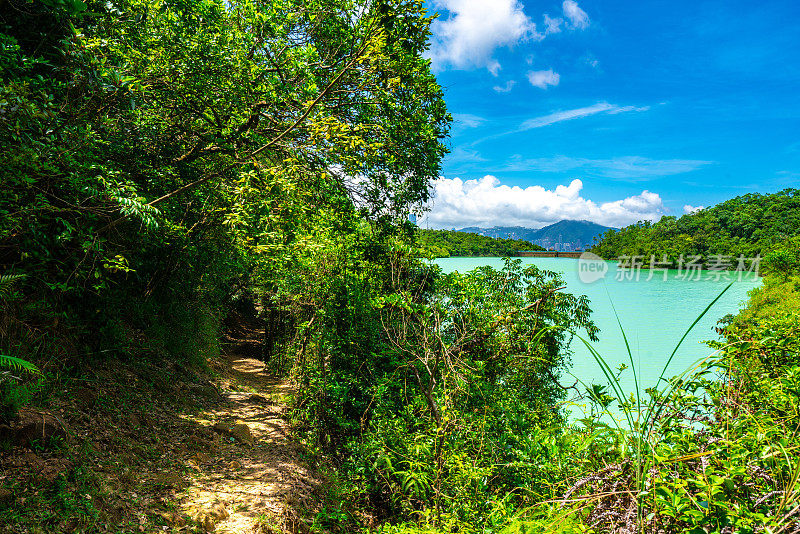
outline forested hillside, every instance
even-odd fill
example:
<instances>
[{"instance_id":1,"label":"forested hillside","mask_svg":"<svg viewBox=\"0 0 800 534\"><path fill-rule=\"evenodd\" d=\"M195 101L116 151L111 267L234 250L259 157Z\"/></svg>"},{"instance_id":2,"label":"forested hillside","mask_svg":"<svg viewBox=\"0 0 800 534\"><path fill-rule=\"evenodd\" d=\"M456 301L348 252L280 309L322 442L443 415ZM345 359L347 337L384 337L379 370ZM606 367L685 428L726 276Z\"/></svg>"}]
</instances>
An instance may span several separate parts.
<instances>
[{"instance_id":1,"label":"forested hillside","mask_svg":"<svg viewBox=\"0 0 800 534\"><path fill-rule=\"evenodd\" d=\"M682 253L686 259L697 254L707 260L713 255L726 255L735 259L741 255L748 258L764 255L773 247L790 237L800 234L800 191L796 189L787 189L775 194L747 194L681 217L666 216L656 223L643 222L617 230L609 230L591 250L606 259L613 259L623 256L637 256L662 259L664 255L676 265Z\"/></svg>"},{"instance_id":2,"label":"forested hillside","mask_svg":"<svg viewBox=\"0 0 800 534\"><path fill-rule=\"evenodd\" d=\"M579 242L586 246L591 245L593 241L611 228L588 221L582 220L564 220L536 229L516 226L512 227L500 226L489 228L470 227L461 229L462 232L482 232L486 235L498 238L507 238L511 236L529 241L542 240L547 240L552 243L563 242Z\"/></svg>"},{"instance_id":3,"label":"forested hillside","mask_svg":"<svg viewBox=\"0 0 800 534\"><path fill-rule=\"evenodd\" d=\"M524 240L504 239L497 239L473 233L457 231L420 229L418 231L417 242L425 254L434 257L467 256L490 256L503 257L512 256L516 251L525 250L544 250L543 248Z\"/></svg>"}]
</instances>

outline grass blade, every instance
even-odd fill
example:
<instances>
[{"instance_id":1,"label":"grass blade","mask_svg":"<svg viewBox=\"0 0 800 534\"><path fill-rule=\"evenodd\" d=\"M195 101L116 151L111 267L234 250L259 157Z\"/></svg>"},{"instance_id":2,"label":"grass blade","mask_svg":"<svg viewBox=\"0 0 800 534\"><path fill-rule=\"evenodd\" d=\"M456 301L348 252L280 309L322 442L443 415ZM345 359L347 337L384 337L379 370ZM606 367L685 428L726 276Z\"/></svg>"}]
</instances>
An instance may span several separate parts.
<instances>
[{"instance_id":1,"label":"grass blade","mask_svg":"<svg viewBox=\"0 0 800 534\"><path fill-rule=\"evenodd\" d=\"M709 303L703 311L692 323L683 335L667 360L662 370L656 385L656 389L664 377L671 362L685 339L696 325L706 314L711 308L732 286L734 282L731 282L724 288L716 298ZM655 421L663 409L663 405L660 405L654 414L652 410L656 406L652 404L645 418L645 427Z\"/></svg>"}]
</instances>

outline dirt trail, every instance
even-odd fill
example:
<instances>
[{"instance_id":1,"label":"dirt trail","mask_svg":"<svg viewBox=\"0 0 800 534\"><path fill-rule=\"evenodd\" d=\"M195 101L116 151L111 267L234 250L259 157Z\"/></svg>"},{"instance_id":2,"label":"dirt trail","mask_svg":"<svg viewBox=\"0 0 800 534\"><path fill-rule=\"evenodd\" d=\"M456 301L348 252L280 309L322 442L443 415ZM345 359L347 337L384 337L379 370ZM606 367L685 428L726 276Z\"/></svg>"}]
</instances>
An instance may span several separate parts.
<instances>
[{"instance_id":1,"label":"dirt trail","mask_svg":"<svg viewBox=\"0 0 800 534\"><path fill-rule=\"evenodd\" d=\"M197 422L211 427L223 437L213 455L200 450L188 460L195 473L182 506L183 511L209 530L213 527L218 532L242 533L267 532L303 532L307 530L301 517L314 509L314 489L320 482L303 462L304 448L291 438L286 420L287 398L292 392L288 383L271 378L265 371L265 363L242 354L242 343L238 343L223 357L218 384L224 401L198 414Z\"/></svg>"},{"instance_id":2,"label":"dirt trail","mask_svg":"<svg viewBox=\"0 0 800 534\"><path fill-rule=\"evenodd\" d=\"M97 532L102 533L199 533L208 532L245 534L306 532L323 499L320 480L304 460L310 456L290 432L286 416L292 391L288 383L269 376L260 358L263 326L237 318L228 327L222 354L207 362L214 374L175 361L156 359L96 360L55 384L48 400L33 408L34 422L48 413L66 423L63 435L17 446L0 441L0 534Z\"/></svg>"}]
</instances>

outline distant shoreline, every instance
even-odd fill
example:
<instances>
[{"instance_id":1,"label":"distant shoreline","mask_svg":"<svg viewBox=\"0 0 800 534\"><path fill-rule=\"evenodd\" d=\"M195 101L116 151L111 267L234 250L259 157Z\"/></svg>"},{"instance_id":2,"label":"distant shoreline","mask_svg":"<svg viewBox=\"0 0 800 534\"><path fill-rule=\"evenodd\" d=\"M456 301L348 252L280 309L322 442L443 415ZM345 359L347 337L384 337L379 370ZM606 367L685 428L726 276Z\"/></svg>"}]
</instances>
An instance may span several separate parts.
<instances>
[{"instance_id":1,"label":"distant shoreline","mask_svg":"<svg viewBox=\"0 0 800 534\"><path fill-rule=\"evenodd\" d=\"M516 251L511 257L541 257L548 258L546 257L559 258L561 257L566 258L580 258L584 251Z\"/></svg>"}]
</instances>

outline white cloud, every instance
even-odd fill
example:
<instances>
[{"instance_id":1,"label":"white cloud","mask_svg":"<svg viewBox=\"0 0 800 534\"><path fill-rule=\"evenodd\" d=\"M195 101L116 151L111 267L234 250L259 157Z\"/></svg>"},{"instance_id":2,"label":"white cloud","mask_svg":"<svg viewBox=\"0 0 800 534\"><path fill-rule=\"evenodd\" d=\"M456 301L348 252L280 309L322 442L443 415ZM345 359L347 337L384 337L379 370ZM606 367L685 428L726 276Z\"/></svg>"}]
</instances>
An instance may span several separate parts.
<instances>
[{"instance_id":1,"label":"white cloud","mask_svg":"<svg viewBox=\"0 0 800 534\"><path fill-rule=\"evenodd\" d=\"M604 102L600 102L591 106L569 110L558 111L550 114L526 120L516 129L492 134L474 141L471 145L476 145L491 139L502 137L532 129L548 126L565 121L587 117L601 113L610 114L616 114L628 112L641 112L649 110L649 106L640 107L632 106L620 106Z\"/></svg>"},{"instance_id":2,"label":"white cloud","mask_svg":"<svg viewBox=\"0 0 800 534\"><path fill-rule=\"evenodd\" d=\"M650 106L644 106L640 107L634 106L615 106L607 112L613 115L621 113L629 112L633 111L634 112L642 112L650 110Z\"/></svg>"},{"instance_id":3,"label":"white cloud","mask_svg":"<svg viewBox=\"0 0 800 534\"><path fill-rule=\"evenodd\" d=\"M549 86L558 86L560 79L560 75L551 69L544 71L530 71L528 74L528 79L533 86L545 89Z\"/></svg>"},{"instance_id":4,"label":"white cloud","mask_svg":"<svg viewBox=\"0 0 800 534\"><path fill-rule=\"evenodd\" d=\"M435 68L440 69L450 66L459 69L486 67L494 74L499 70L500 64L491 57L497 48L513 45L536 33L536 26L523 11L523 5L517 0L434 0L434 6L448 11L449 16L435 20L432 25L433 38L430 52Z\"/></svg>"},{"instance_id":5,"label":"white cloud","mask_svg":"<svg viewBox=\"0 0 800 534\"><path fill-rule=\"evenodd\" d=\"M517 83L513 80L509 80L511 81L506 82L505 86L495 86L494 85L493 90L499 93L507 93L511 91L515 85Z\"/></svg>"},{"instance_id":6,"label":"white cloud","mask_svg":"<svg viewBox=\"0 0 800 534\"><path fill-rule=\"evenodd\" d=\"M484 123L486 119L482 117L475 115L471 114L453 113L452 115L454 123L454 129L458 128L462 129L466 129L473 128L477 127Z\"/></svg>"},{"instance_id":7,"label":"white cloud","mask_svg":"<svg viewBox=\"0 0 800 534\"><path fill-rule=\"evenodd\" d=\"M688 204L683 206L683 210L685 214L689 214L697 212L702 210L706 208L703 206L692 206Z\"/></svg>"},{"instance_id":8,"label":"white cloud","mask_svg":"<svg viewBox=\"0 0 800 534\"><path fill-rule=\"evenodd\" d=\"M519 225L529 227L539 227L565 219L587 220L610 226L623 226L642 220L658 220L664 212L663 202L659 195L646 190L639 195L604 203L597 203L581 196L582 180L575 179L568 185L559 185L552 191L539 186L522 187L504 185L494 176L488 175L478 180L468 180L441 178L434 183L435 195L431 207L421 224L436 228L445 228L471 226Z\"/></svg>"},{"instance_id":9,"label":"white cloud","mask_svg":"<svg viewBox=\"0 0 800 534\"><path fill-rule=\"evenodd\" d=\"M600 66L600 62L594 54L590 52L586 52L579 61L583 62L587 66L592 69L599 71L601 70Z\"/></svg>"},{"instance_id":10,"label":"white cloud","mask_svg":"<svg viewBox=\"0 0 800 534\"><path fill-rule=\"evenodd\" d=\"M522 131L547 126L561 122L590 116L601 113L616 114L635 111L640 112L650 110L649 106L642 107L628 106L620 106L604 102L600 102L591 106L554 112L550 114L526 120L520 126L519 131Z\"/></svg>"},{"instance_id":11,"label":"white cloud","mask_svg":"<svg viewBox=\"0 0 800 534\"><path fill-rule=\"evenodd\" d=\"M545 34L553 34L561 32L561 25L564 21L560 18L552 18L547 14L544 15L545 29Z\"/></svg>"},{"instance_id":12,"label":"white cloud","mask_svg":"<svg viewBox=\"0 0 800 534\"><path fill-rule=\"evenodd\" d=\"M564 156L553 156L555 157L524 159L518 157L512 158L508 165L501 170L508 171L528 171L562 173L566 172L577 171L593 176L626 181L638 181L651 180L667 176L691 172L714 162L702 160L672 159L660 160L647 158L639 156L628 156L604 159L577 158Z\"/></svg>"},{"instance_id":13,"label":"white cloud","mask_svg":"<svg viewBox=\"0 0 800 534\"><path fill-rule=\"evenodd\" d=\"M493 56L496 48L511 47L526 40L541 41L549 35L562 32L562 26L567 26L565 19L544 14L544 31L538 31L535 23L525 14L521 0L431 0L434 7L440 11L440 17L432 22L431 29L433 35L428 56L433 62L434 70L486 68L496 77L502 66ZM570 29L586 29L589 24L589 17L574 0L565 0L562 7ZM555 82L545 85L556 85L558 77L556 73Z\"/></svg>"},{"instance_id":14,"label":"white cloud","mask_svg":"<svg viewBox=\"0 0 800 534\"><path fill-rule=\"evenodd\" d=\"M564 0L562 6L564 14L573 28L584 29L589 26L589 19L588 14L579 7L576 1L572 0Z\"/></svg>"},{"instance_id":15,"label":"white cloud","mask_svg":"<svg viewBox=\"0 0 800 534\"><path fill-rule=\"evenodd\" d=\"M460 147L455 147L448 156L448 161L451 163L475 163L488 161L487 159L481 156L479 152L472 149Z\"/></svg>"}]
</instances>

